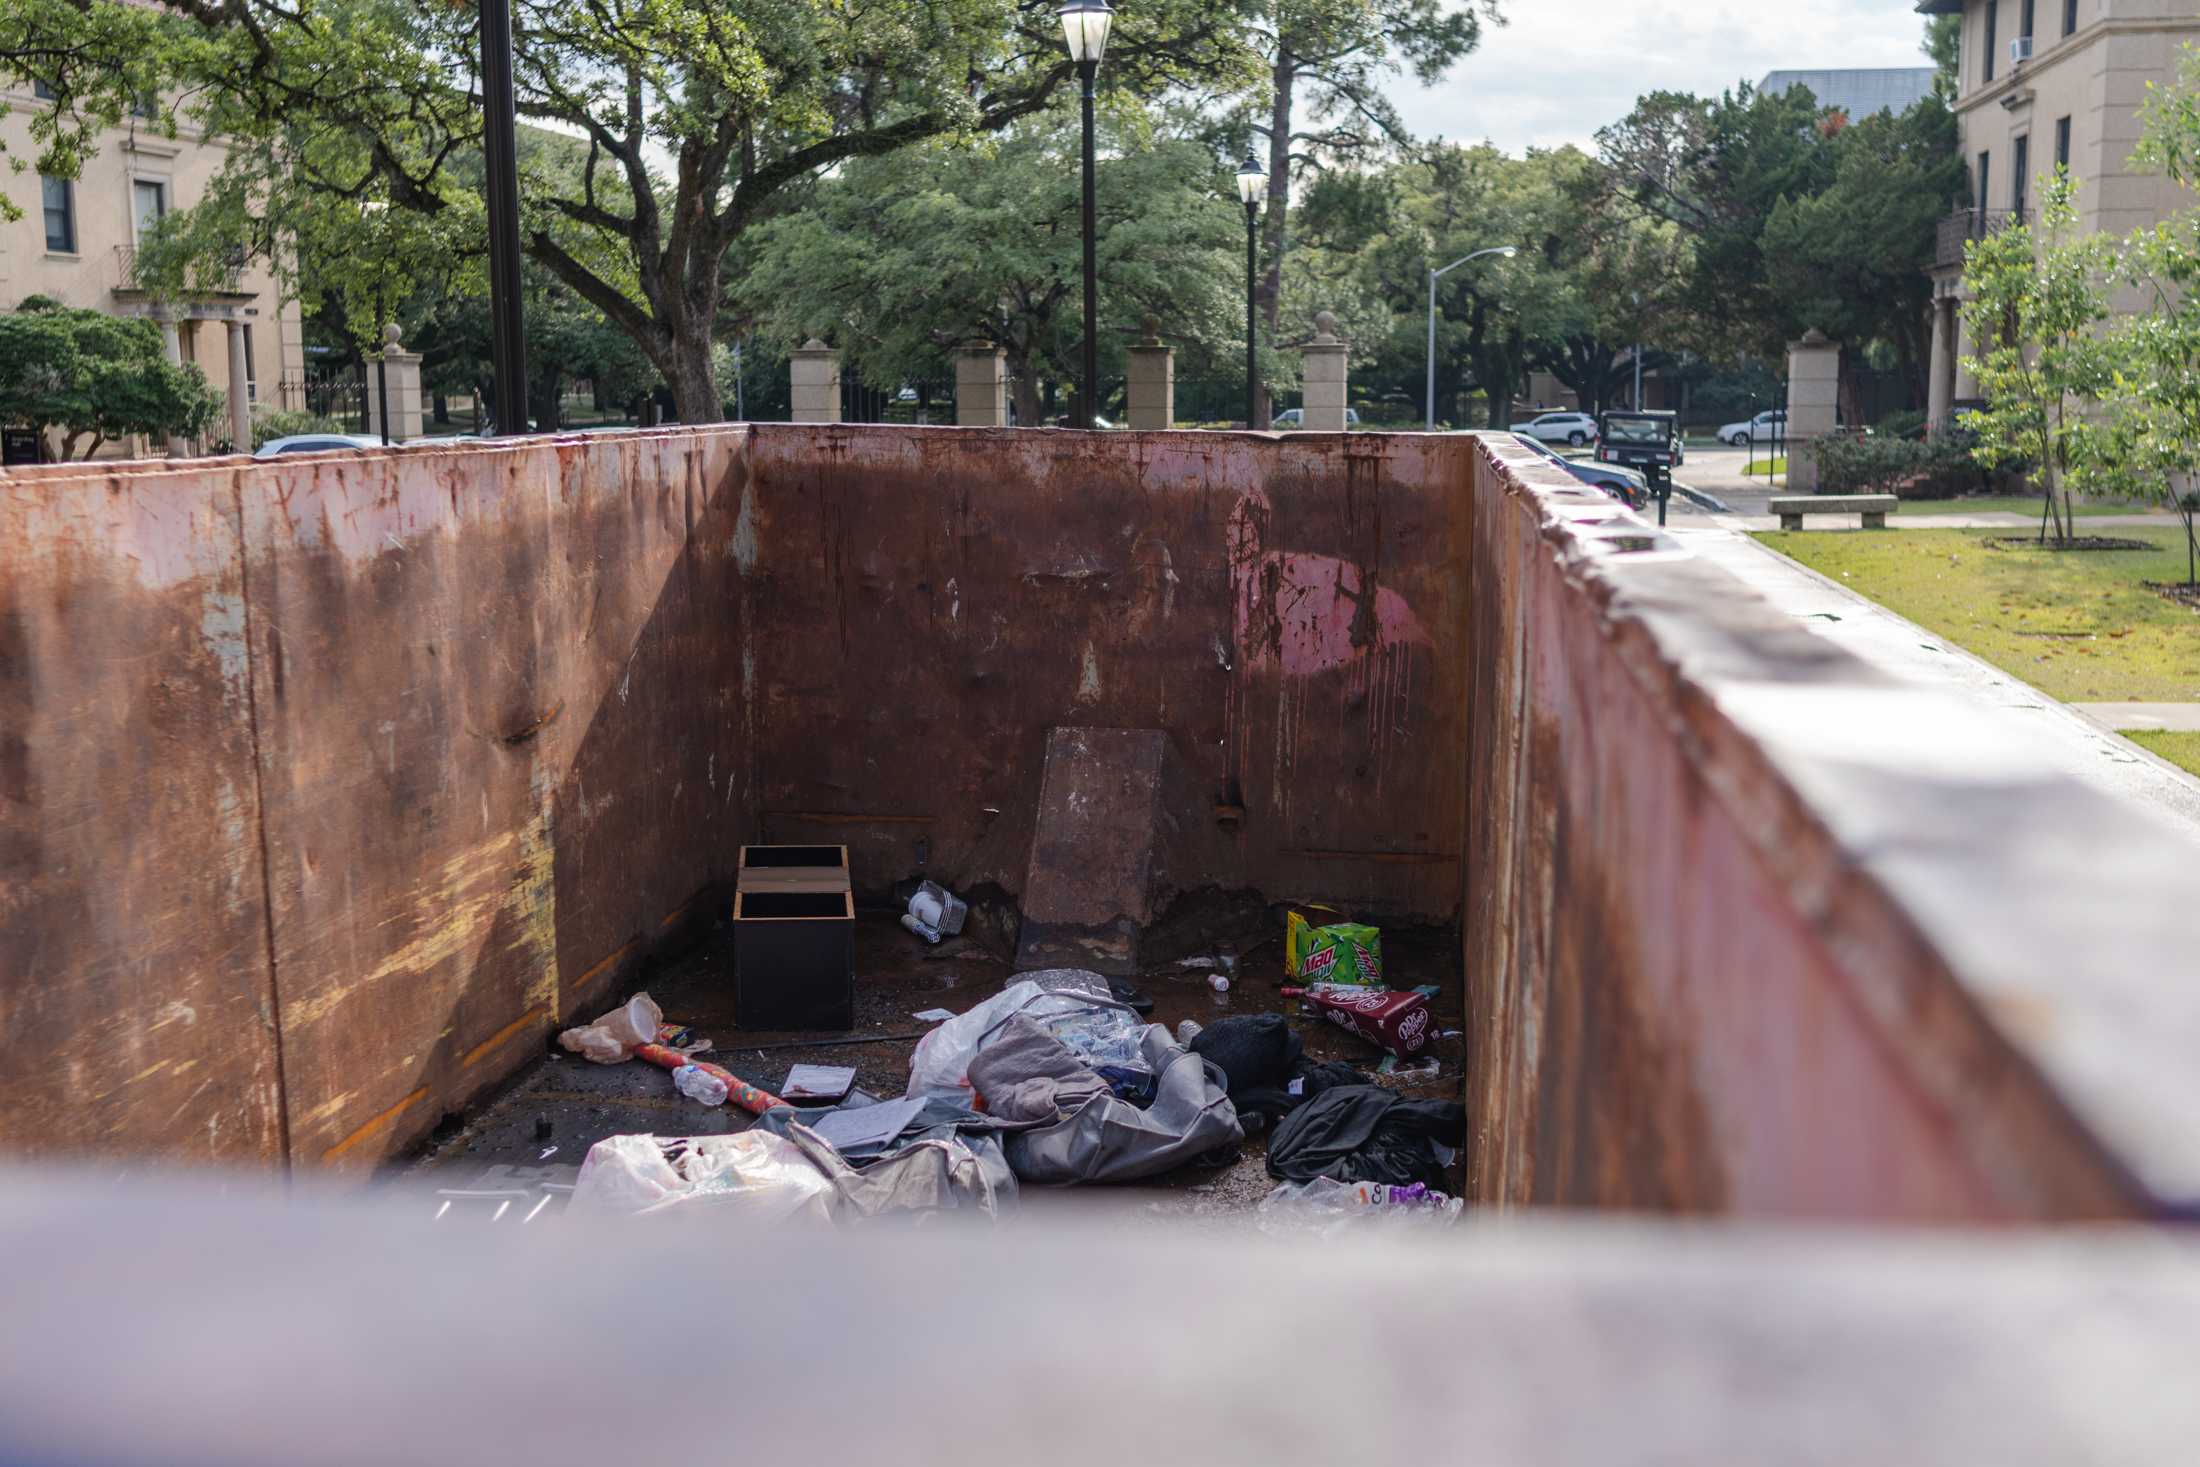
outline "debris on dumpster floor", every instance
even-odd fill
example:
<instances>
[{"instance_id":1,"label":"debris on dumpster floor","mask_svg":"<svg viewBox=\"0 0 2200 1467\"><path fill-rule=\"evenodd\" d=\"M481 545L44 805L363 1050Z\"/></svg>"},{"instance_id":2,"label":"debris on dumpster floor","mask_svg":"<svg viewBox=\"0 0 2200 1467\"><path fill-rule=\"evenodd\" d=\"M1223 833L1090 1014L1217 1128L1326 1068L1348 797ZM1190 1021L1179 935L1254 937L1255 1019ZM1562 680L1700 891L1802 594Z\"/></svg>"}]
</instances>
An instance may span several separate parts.
<instances>
[{"instance_id":1,"label":"debris on dumpster floor","mask_svg":"<svg viewBox=\"0 0 2200 1467\"><path fill-rule=\"evenodd\" d=\"M1463 1210L1463 1201L1417 1183L1404 1187L1373 1182L1346 1183L1325 1177L1309 1181L1281 1184L1260 1203L1257 1214L1262 1231L1281 1233L1316 1231L1327 1238L1364 1224L1446 1226L1455 1223Z\"/></svg>"},{"instance_id":2,"label":"debris on dumpster floor","mask_svg":"<svg viewBox=\"0 0 2200 1467\"><path fill-rule=\"evenodd\" d=\"M856 1068L808 1064L797 1064L791 1067L786 1081L779 1091L781 1098L791 1103L816 1102L834 1102L844 1099L854 1087L857 1077Z\"/></svg>"},{"instance_id":3,"label":"debris on dumpster floor","mask_svg":"<svg viewBox=\"0 0 2200 1467\"><path fill-rule=\"evenodd\" d=\"M645 1066L541 1064L441 1135L414 1168L461 1187L482 1186L485 1166L570 1184L593 1142L615 1135L685 1136L697 1141L758 1130L807 1145L860 1172L925 1142L937 1143L916 1174L942 1179L957 1165L987 1173L994 1208L1010 1207L1022 1169L1021 1207L1038 1216L1105 1205L1105 1194L1124 1195L1131 1215L1194 1222L1248 1219L1277 1185L1267 1171L1278 1123L1331 1089L1366 1085L1384 1051L1311 1007L1284 1004L1283 909L1229 894L1202 894L1148 934L1151 951L1137 976L1111 979L1075 969L1004 976L997 954L955 955L916 941L898 924L906 904L857 915L854 1030L777 1030L741 1021L730 932L650 971L650 998L676 1014L636 1056L670 1071L705 1061L668 1043L716 1034L710 1069L727 1074L730 1105L705 1106ZM1013 1133L968 1080L971 1054L994 1047L1014 989L1026 985L1024 1016L1076 1056L1091 1092ZM1301 1044L1272 1096L1225 1082L1224 1067L1192 1051L1203 1027L1263 1018ZM1384 963L1401 990L1423 977L1442 979L1434 1009L1456 1030L1461 1006L1457 933L1411 926L1381 931ZM1440 1057L1443 1076L1400 1065L1378 1083L1413 1096L1451 1096L1465 1057L1459 1036L1432 1035L1419 1060ZM778 1103L790 1062L855 1069L846 1100L794 1110ZM970 894L966 933L1014 950L1014 900L985 887ZM1223 953L1239 954L1238 978L1227 995L1210 990ZM960 1064L935 1065L949 1039L976 1047ZM566 1144L546 1159L538 1119ZM1455 1195L1464 1185L1455 1171L1428 1180ZM926 1094L927 1074L946 1068L944 1094ZM1133 1161L1100 1160L1123 1137ZM1051 1183L1090 1181L1105 1189L1057 1191ZM738 1083L765 1113L742 1109L733 1086ZM1179 967L1186 956L1214 958L1216 966ZM1341 911L1324 925L1350 924Z\"/></svg>"},{"instance_id":4,"label":"debris on dumpster floor","mask_svg":"<svg viewBox=\"0 0 2200 1467\"><path fill-rule=\"evenodd\" d=\"M672 1071L675 1088L686 1097L708 1106L724 1105L730 1089L722 1079L697 1065L689 1064Z\"/></svg>"},{"instance_id":5,"label":"debris on dumpster floor","mask_svg":"<svg viewBox=\"0 0 2200 1467\"><path fill-rule=\"evenodd\" d=\"M1343 1182L1376 1182L1404 1186L1420 1183L1435 1189L1443 1185L1451 1154L1466 1143L1465 1107L1455 1102L1405 1099L1390 1089L1369 1085L1330 1088L1307 1102L1280 1122L1268 1146L1267 1169L1278 1181L1310 1181L1324 1177Z\"/></svg>"},{"instance_id":6,"label":"debris on dumpster floor","mask_svg":"<svg viewBox=\"0 0 2200 1467\"><path fill-rule=\"evenodd\" d=\"M1397 1057L1418 1056L1431 1043L1433 1026L1428 997L1416 992L1402 993L1380 989L1303 991L1286 988L1285 996L1300 996L1335 1025L1366 1038Z\"/></svg>"},{"instance_id":7,"label":"debris on dumpster floor","mask_svg":"<svg viewBox=\"0 0 2200 1467\"><path fill-rule=\"evenodd\" d=\"M1316 927L1303 912L1294 909L1286 914L1285 974L1310 984L1333 983L1381 989L1386 987L1380 929L1347 921Z\"/></svg>"},{"instance_id":8,"label":"debris on dumpster floor","mask_svg":"<svg viewBox=\"0 0 2200 1467\"><path fill-rule=\"evenodd\" d=\"M591 1024L568 1029L561 1033L559 1041L564 1048L598 1064L624 1064L632 1058L637 1047L656 1040L663 1022L662 1012L646 992L638 993L619 1008L603 1015Z\"/></svg>"},{"instance_id":9,"label":"debris on dumpster floor","mask_svg":"<svg viewBox=\"0 0 2200 1467\"><path fill-rule=\"evenodd\" d=\"M925 880L910 898L901 922L903 927L929 944L936 946L962 932L968 912L966 903L934 882Z\"/></svg>"}]
</instances>

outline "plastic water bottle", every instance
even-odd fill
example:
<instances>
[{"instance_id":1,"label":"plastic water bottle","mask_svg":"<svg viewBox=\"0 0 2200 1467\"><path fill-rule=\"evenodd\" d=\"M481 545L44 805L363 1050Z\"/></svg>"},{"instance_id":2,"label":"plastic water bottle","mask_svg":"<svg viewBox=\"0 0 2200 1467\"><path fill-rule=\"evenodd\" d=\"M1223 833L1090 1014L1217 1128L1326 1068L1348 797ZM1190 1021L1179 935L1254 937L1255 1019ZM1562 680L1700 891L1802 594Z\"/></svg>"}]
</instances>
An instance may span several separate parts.
<instances>
[{"instance_id":1,"label":"plastic water bottle","mask_svg":"<svg viewBox=\"0 0 2200 1467\"><path fill-rule=\"evenodd\" d=\"M925 922L914 911L903 915L900 920L902 926L929 944L938 946L942 941L942 934L939 929Z\"/></svg>"},{"instance_id":2,"label":"plastic water bottle","mask_svg":"<svg viewBox=\"0 0 2200 1467\"><path fill-rule=\"evenodd\" d=\"M718 1106L725 1103L729 1091L724 1081L695 1065L680 1066L671 1073L677 1089L686 1097L708 1106Z\"/></svg>"}]
</instances>

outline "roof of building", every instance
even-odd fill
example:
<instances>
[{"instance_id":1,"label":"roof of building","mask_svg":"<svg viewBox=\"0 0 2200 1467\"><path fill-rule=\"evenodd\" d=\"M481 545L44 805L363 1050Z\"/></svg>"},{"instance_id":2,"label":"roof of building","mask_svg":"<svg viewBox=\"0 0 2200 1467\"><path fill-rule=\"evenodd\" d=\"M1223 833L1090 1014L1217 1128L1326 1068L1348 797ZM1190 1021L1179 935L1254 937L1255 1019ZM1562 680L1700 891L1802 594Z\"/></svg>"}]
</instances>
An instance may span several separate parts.
<instances>
[{"instance_id":1,"label":"roof of building","mask_svg":"<svg viewBox=\"0 0 2200 1467\"><path fill-rule=\"evenodd\" d=\"M1810 90L1823 107L1840 109L1855 121L1882 111L1900 113L1932 93L1936 71L1930 66L1911 68L1783 70L1768 74L1758 90L1778 94L1800 84Z\"/></svg>"}]
</instances>

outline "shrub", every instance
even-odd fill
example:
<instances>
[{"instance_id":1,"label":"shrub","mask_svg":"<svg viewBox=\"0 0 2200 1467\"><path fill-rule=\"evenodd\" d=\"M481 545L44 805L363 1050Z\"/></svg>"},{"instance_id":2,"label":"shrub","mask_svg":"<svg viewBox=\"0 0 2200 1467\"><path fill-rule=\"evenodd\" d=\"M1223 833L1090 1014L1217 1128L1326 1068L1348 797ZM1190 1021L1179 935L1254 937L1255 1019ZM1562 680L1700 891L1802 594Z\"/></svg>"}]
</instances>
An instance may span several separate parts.
<instances>
[{"instance_id":1,"label":"shrub","mask_svg":"<svg viewBox=\"0 0 2200 1467\"><path fill-rule=\"evenodd\" d=\"M1950 432L1923 441L1891 436L1821 438L1804 449L1818 465L1821 492L1830 494L1891 493L1905 499L1948 499L1988 488L1988 477L1975 461L1965 434Z\"/></svg>"},{"instance_id":2,"label":"shrub","mask_svg":"<svg viewBox=\"0 0 2200 1467\"><path fill-rule=\"evenodd\" d=\"M349 431L335 419L302 411L290 410L276 410L256 414L253 421L253 450L258 449L274 439L313 433L341 433Z\"/></svg>"},{"instance_id":3,"label":"shrub","mask_svg":"<svg viewBox=\"0 0 2200 1467\"><path fill-rule=\"evenodd\" d=\"M1873 427L1878 436L1905 439L1921 436L1928 422L1927 414L1921 410L1905 410L1889 414L1879 420Z\"/></svg>"}]
</instances>

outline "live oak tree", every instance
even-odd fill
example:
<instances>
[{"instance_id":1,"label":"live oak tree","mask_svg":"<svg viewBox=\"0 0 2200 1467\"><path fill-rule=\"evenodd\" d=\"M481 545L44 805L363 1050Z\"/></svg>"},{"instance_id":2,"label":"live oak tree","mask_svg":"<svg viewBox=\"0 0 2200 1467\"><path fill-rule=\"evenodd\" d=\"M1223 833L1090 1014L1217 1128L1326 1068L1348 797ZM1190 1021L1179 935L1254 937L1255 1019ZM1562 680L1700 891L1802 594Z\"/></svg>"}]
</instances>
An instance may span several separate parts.
<instances>
[{"instance_id":1,"label":"live oak tree","mask_svg":"<svg viewBox=\"0 0 2200 1467\"><path fill-rule=\"evenodd\" d=\"M1041 421L1044 384L1073 379L1082 332L1078 126L1067 108L1053 108L977 145L923 144L852 164L816 186L805 207L759 227L736 255L734 302L781 348L821 331L833 337L865 380L884 386L949 376L955 348L974 340L1005 351L1020 423ZM1103 357L1117 357L1150 314L1182 352L1235 352L1243 337L1242 224L1223 162L1200 136L1155 131L1155 115L1133 109L1109 120L1099 167L1098 263L1103 287Z\"/></svg>"},{"instance_id":2,"label":"live oak tree","mask_svg":"<svg viewBox=\"0 0 2200 1467\"><path fill-rule=\"evenodd\" d=\"M570 186L523 197L526 253L627 334L670 383L681 417L704 422L722 415L714 360L728 251L800 189L837 168L930 138L983 136L1042 110L1074 77L1051 0L729 0L516 0L516 80L522 119L579 137L587 152ZM174 0L157 10L114 0L0 0L0 71L45 82L58 96L36 126L42 163L71 173L102 130L156 92L166 125L182 120L227 138L247 197L295 188L429 216L479 207L479 187L458 163L479 148L478 16L474 5L383 0ZM1180 85L1241 85L1251 78L1238 0L1150 0L1122 11L1102 75L1108 88L1149 96Z\"/></svg>"},{"instance_id":3,"label":"live oak tree","mask_svg":"<svg viewBox=\"0 0 2200 1467\"><path fill-rule=\"evenodd\" d=\"M223 405L195 366L169 364L158 328L151 320L115 317L99 311L65 307L46 297L31 297L17 311L0 313L0 423L58 435L60 458L91 457L104 443L132 435L196 437L213 428Z\"/></svg>"}]
</instances>

